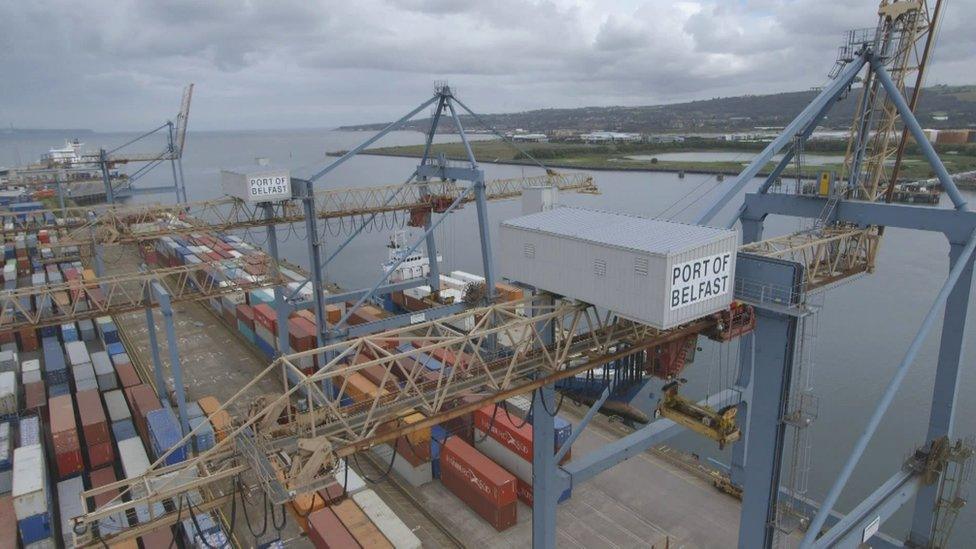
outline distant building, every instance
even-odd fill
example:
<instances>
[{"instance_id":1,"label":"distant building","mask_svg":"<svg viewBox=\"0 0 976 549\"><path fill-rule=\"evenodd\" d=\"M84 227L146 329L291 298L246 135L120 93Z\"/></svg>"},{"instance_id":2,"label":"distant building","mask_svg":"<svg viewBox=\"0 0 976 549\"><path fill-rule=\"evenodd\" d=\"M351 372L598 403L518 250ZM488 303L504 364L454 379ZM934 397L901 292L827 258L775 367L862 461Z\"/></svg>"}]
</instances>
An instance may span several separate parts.
<instances>
[{"instance_id":1,"label":"distant building","mask_svg":"<svg viewBox=\"0 0 976 549\"><path fill-rule=\"evenodd\" d=\"M603 142L640 142L643 138L642 134L636 133L628 133L604 131L597 131L579 135L581 140L588 143Z\"/></svg>"},{"instance_id":2,"label":"distant building","mask_svg":"<svg viewBox=\"0 0 976 549\"><path fill-rule=\"evenodd\" d=\"M646 141L652 143L677 143L684 142L686 138L684 136L678 135L664 134L666 135L653 135L647 136Z\"/></svg>"},{"instance_id":3,"label":"distant building","mask_svg":"<svg viewBox=\"0 0 976 549\"><path fill-rule=\"evenodd\" d=\"M518 142L548 142L548 136L543 133L516 133L511 135L512 140Z\"/></svg>"}]
</instances>

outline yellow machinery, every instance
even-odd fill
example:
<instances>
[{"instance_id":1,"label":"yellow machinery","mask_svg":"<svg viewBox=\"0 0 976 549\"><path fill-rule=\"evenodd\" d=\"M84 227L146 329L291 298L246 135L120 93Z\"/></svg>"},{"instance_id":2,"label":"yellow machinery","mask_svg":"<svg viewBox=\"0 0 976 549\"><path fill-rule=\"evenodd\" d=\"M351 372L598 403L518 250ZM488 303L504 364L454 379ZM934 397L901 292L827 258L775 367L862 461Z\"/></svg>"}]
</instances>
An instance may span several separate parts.
<instances>
[{"instance_id":1,"label":"yellow machinery","mask_svg":"<svg viewBox=\"0 0 976 549\"><path fill-rule=\"evenodd\" d=\"M700 404L678 394L679 381L664 386L664 396L658 407L659 415L718 442L721 450L727 444L738 441L740 437L740 430L736 421L737 409L735 405L727 406L717 411L706 405Z\"/></svg>"}]
</instances>

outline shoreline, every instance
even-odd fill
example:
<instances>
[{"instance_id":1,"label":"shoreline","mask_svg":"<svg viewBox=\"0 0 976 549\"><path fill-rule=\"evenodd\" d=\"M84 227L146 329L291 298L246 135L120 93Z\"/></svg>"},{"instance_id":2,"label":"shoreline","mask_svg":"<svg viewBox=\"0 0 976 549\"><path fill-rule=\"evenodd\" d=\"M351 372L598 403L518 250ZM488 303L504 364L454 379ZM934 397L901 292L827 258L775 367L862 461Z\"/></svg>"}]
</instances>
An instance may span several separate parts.
<instances>
[{"instance_id":1,"label":"shoreline","mask_svg":"<svg viewBox=\"0 0 976 549\"><path fill-rule=\"evenodd\" d=\"M546 166L550 168L570 169L582 171L592 171L607 172L611 171L645 173L662 173L721 176L726 177L734 177L739 175L739 171L703 168L678 169L664 166L657 168L644 166L636 167L621 166L617 167L576 165L568 163L554 162L545 162ZM358 153L363 155L406 158L417 158L421 157L415 154L365 150ZM521 166L537 166L532 162L528 160L523 161L515 160L479 160L479 163L486 164ZM976 190L976 180L960 180L955 182L958 188L968 190ZM755 176L760 177L767 177L771 172L767 169L762 169ZM467 159L447 155L446 160L463 161ZM917 180L901 178L900 183L911 183ZM327 156L334 156L330 152ZM812 176L809 180L816 180Z\"/></svg>"}]
</instances>

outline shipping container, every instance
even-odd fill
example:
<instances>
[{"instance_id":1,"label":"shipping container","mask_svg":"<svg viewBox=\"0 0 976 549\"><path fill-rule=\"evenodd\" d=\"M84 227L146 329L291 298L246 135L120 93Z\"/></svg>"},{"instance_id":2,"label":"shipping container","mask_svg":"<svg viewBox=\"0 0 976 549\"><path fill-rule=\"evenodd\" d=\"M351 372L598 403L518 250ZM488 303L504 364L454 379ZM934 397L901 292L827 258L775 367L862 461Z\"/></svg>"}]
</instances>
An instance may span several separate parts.
<instances>
[{"instance_id":1,"label":"shipping container","mask_svg":"<svg viewBox=\"0 0 976 549\"><path fill-rule=\"evenodd\" d=\"M96 390L80 391L75 395L84 438L86 444L94 444L110 441L109 428L100 394Z\"/></svg>"},{"instance_id":2,"label":"shipping container","mask_svg":"<svg viewBox=\"0 0 976 549\"><path fill-rule=\"evenodd\" d=\"M68 357L68 364L71 366L77 366L83 364L91 363L90 355L84 342L77 341L65 342L65 351Z\"/></svg>"},{"instance_id":3,"label":"shipping container","mask_svg":"<svg viewBox=\"0 0 976 549\"><path fill-rule=\"evenodd\" d=\"M73 547L73 519L85 513L82 507L81 494L85 489L83 480L81 476L62 481L57 484L57 488L62 541L65 547Z\"/></svg>"},{"instance_id":4,"label":"shipping container","mask_svg":"<svg viewBox=\"0 0 976 549\"><path fill-rule=\"evenodd\" d=\"M14 510L12 496L3 494L0 498L0 540L4 540L3 545L4 548L12 549L16 547L17 531L17 525Z\"/></svg>"},{"instance_id":5,"label":"shipping container","mask_svg":"<svg viewBox=\"0 0 976 549\"><path fill-rule=\"evenodd\" d=\"M355 502L351 499L347 499L331 508L346 528L361 546L367 548L394 549L390 542Z\"/></svg>"},{"instance_id":6,"label":"shipping container","mask_svg":"<svg viewBox=\"0 0 976 549\"><path fill-rule=\"evenodd\" d=\"M55 397L49 400L50 424L52 443L58 477L62 479L82 471L84 467L81 449L81 443L75 419L74 403L71 394Z\"/></svg>"},{"instance_id":7,"label":"shipping container","mask_svg":"<svg viewBox=\"0 0 976 549\"><path fill-rule=\"evenodd\" d=\"M98 520L98 525L99 533L103 535L117 532L127 528L127 523L124 513L118 512ZM109 466L95 470L90 473L90 482L93 489L105 486L113 483L118 480L114 471L114 467ZM119 489L107 490L93 497L96 510L97 509L111 502L119 493Z\"/></svg>"},{"instance_id":8,"label":"shipping container","mask_svg":"<svg viewBox=\"0 0 976 549\"><path fill-rule=\"evenodd\" d=\"M183 436L179 422L170 408L165 407L149 412L146 417L150 442L155 459L160 459L168 452L175 447L175 449L167 455L164 461L165 465L172 465L186 460L186 446L176 446Z\"/></svg>"},{"instance_id":9,"label":"shipping container","mask_svg":"<svg viewBox=\"0 0 976 549\"><path fill-rule=\"evenodd\" d=\"M355 502L396 549L420 549L421 543L419 539L387 505L373 490L364 490L352 496Z\"/></svg>"},{"instance_id":10,"label":"shipping container","mask_svg":"<svg viewBox=\"0 0 976 549\"><path fill-rule=\"evenodd\" d=\"M117 442L122 470L126 479L132 479L145 473L151 465L142 442L139 438L131 438Z\"/></svg>"},{"instance_id":11,"label":"shipping container","mask_svg":"<svg viewBox=\"0 0 976 549\"><path fill-rule=\"evenodd\" d=\"M738 237L736 231L650 219L638 216L564 207L503 221L500 230L500 276L542 289L587 302L656 328L667 329L725 309L731 302Z\"/></svg>"},{"instance_id":12,"label":"shipping container","mask_svg":"<svg viewBox=\"0 0 976 549\"><path fill-rule=\"evenodd\" d=\"M43 540L51 536L52 528L52 518L50 512L52 497L49 487L43 450L40 444L14 449L14 461L12 495L14 511L21 540L25 545Z\"/></svg>"},{"instance_id":13,"label":"shipping container","mask_svg":"<svg viewBox=\"0 0 976 549\"><path fill-rule=\"evenodd\" d=\"M19 422L19 438L18 447L22 447L37 444L41 444L41 433L40 420L35 416L27 416L21 418Z\"/></svg>"},{"instance_id":14,"label":"shipping container","mask_svg":"<svg viewBox=\"0 0 976 549\"><path fill-rule=\"evenodd\" d=\"M127 400L133 412L133 421L139 434L145 441L149 441L149 435L146 420L147 414L162 407L159 400L156 396L151 387L145 384L142 384L130 387L125 390Z\"/></svg>"},{"instance_id":15,"label":"shipping container","mask_svg":"<svg viewBox=\"0 0 976 549\"><path fill-rule=\"evenodd\" d=\"M118 387L115 371L113 364L107 353L103 351L99 351L91 354L91 358L95 376L99 390L103 392L112 390Z\"/></svg>"},{"instance_id":16,"label":"shipping container","mask_svg":"<svg viewBox=\"0 0 976 549\"><path fill-rule=\"evenodd\" d=\"M19 410L19 391L15 372L10 371L0 373L0 416L15 415Z\"/></svg>"},{"instance_id":17,"label":"shipping container","mask_svg":"<svg viewBox=\"0 0 976 549\"><path fill-rule=\"evenodd\" d=\"M308 517L308 537L316 549L358 549L362 547L355 539L330 508L326 507L311 513Z\"/></svg>"},{"instance_id":18,"label":"shipping container","mask_svg":"<svg viewBox=\"0 0 976 549\"><path fill-rule=\"evenodd\" d=\"M21 383L25 384L36 382L42 380L42 372L40 366L40 359L31 359L29 360L24 360L21 365Z\"/></svg>"},{"instance_id":19,"label":"shipping container","mask_svg":"<svg viewBox=\"0 0 976 549\"><path fill-rule=\"evenodd\" d=\"M138 434L131 419L126 419L113 422L112 425L112 430L114 438L118 442L132 438L138 438Z\"/></svg>"},{"instance_id":20,"label":"shipping container","mask_svg":"<svg viewBox=\"0 0 976 549\"><path fill-rule=\"evenodd\" d=\"M441 448L441 480L444 485L497 530L502 531L514 525L517 519L516 482L515 477L471 446L457 437L450 437Z\"/></svg>"},{"instance_id":21,"label":"shipping container","mask_svg":"<svg viewBox=\"0 0 976 549\"><path fill-rule=\"evenodd\" d=\"M431 464L429 460L417 460L415 465L405 457L409 452L400 453L395 451L387 444L378 444L370 449L379 459L384 467L390 467L392 462L392 470L414 487L420 487L430 482L433 478Z\"/></svg>"},{"instance_id":22,"label":"shipping container","mask_svg":"<svg viewBox=\"0 0 976 549\"><path fill-rule=\"evenodd\" d=\"M132 364L127 362L114 362L114 367L120 383L123 388L127 388L139 385L141 381Z\"/></svg>"},{"instance_id":23,"label":"shipping container","mask_svg":"<svg viewBox=\"0 0 976 549\"><path fill-rule=\"evenodd\" d=\"M231 418L229 414L226 410L220 410L220 403L213 397L207 396L198 400L198 403L214 429L216 440L221 442L231 432L232 428Z\"/></svg>"},{"instance_id":24,"label":"shipping container","mask_svg":"<svg viewBox=\"0 0 976 549\"><path fill-rule=\"evenodd\" d=\"M130 419L131 415L129 407L121 390L113 390L103 393L103 396L110 421L117 422L126 419Z\"/></svg>"}]
</instances>

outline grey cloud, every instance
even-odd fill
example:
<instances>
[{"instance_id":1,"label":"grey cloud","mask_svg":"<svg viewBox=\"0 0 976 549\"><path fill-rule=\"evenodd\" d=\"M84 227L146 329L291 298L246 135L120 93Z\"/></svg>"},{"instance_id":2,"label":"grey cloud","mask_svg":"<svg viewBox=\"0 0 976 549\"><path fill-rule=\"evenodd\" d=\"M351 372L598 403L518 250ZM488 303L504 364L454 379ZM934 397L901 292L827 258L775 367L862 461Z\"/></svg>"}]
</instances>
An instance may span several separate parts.
<instances>
[{"instance_id":1,"label":"grey cloud","mask_svg":"<svg viewBox=\"0 0 976 549\"><path fill-rule=\"evenodd\" d=\"M83 126L101 129L140 129L173 115L182 85L192 80L197 86L192 126L199 129L322 126L390 119L430 93L432 80L448 78L471 106L486 113L555 106L652 104L738 94L795 90L823 84L845 30L877 23L873 3L838 0L691 0L668 2L657 0L499 0L475 2L459 0L394 0L180 1L90 0L83 7L64 1L17 2L0 0L0 70L6 76L0 88L0 124L22 126ZM976 4L951 2L943 25L929 83L973 83L976 35L971 30Z\"/></svg>"}]
</instances>

